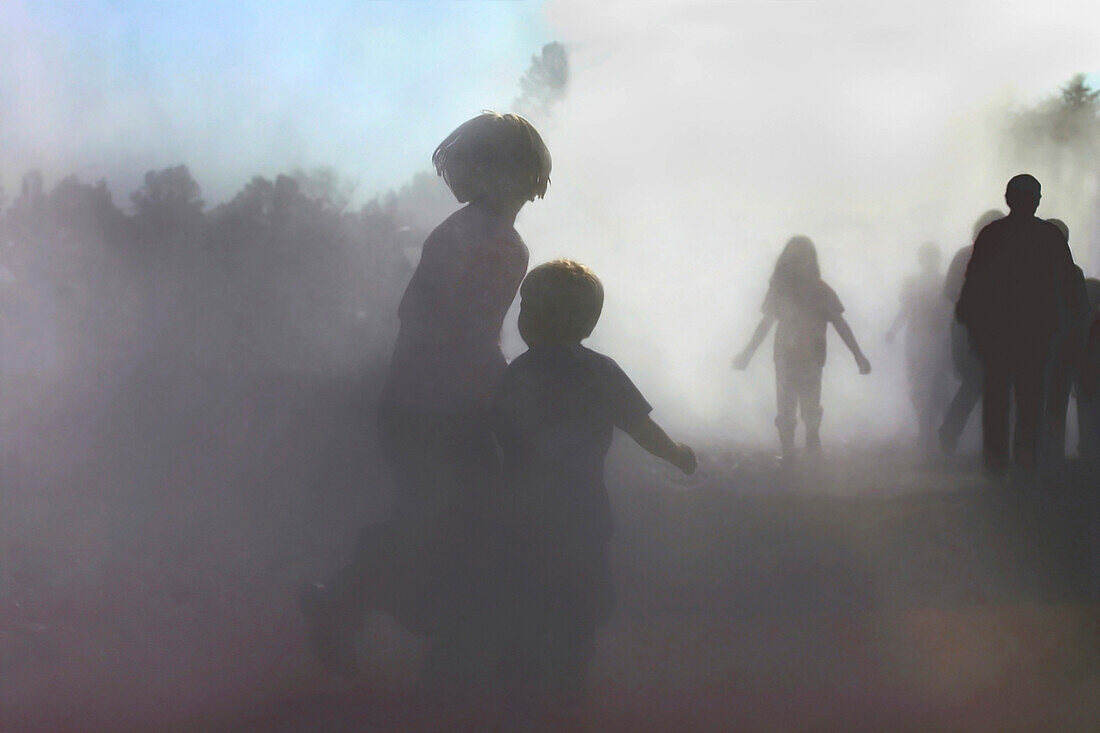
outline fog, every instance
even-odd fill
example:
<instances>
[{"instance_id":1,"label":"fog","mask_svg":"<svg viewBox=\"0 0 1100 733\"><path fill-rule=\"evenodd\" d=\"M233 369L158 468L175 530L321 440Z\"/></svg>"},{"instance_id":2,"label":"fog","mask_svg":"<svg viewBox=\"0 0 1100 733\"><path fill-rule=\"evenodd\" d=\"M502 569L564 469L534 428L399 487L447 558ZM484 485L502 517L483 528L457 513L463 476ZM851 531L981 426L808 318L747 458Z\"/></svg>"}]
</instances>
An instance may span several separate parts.
<instances>
[{"instance_id":1,"label":"fog","mask_svg":"<svg viewBox=\"0 0 1100 733\"><path fill-rule=\"evenodd\" d=\"M548 90L515 85L523 70L463 66L471 86L438 97L470 109L354 131L355 101L334 107L331 129L315 112L317 97L280 88L284 75L170 93L117 72L125 54L78 63L18 6L0 12L11 57L0 81L24 95L0 100L0 174L5 184L0 249L0 730L397 729L425 644L376 617L367 626L365 680L337 683L310 658L296 594L304 582L326 578L345 561L360 525L388 514L393 485L375 439L375 409L397 325L396 306L428 232L458 206L428 165L432 149L449 130L484 107L520 110L536 123L555 159L551 186L516 219L534 264L563 256L586 262L603 279L607 303L589 345L614 358L642 390L668 433L697 447L702 470L688 479L621 439L607 462L617 527L612 556L621 602L594 663L594 729L719 729L739 714L744 729L844 729L863 714L913 729L1078 723L1095 710L1095 615L1095 506L1072 497L1050 508L997 503L978 472L977 413L957 459L932 461L918 449L902 341L885 342L920 244L938 242L944 269L983 211L1002 207L1005 181L1025 169L1044 183L1039 215L1067 221L1074 257L1089 277L1100 274L1096 141L1056 142L1041 113L1074 74L1098 69L1100 14L1092 5L744 3L548 0L544 22L568 53L568 84ZM782 472L776 459L775 380L769 337L744 373L729 366L755 329L773 265L787 239L807 234L874 371L865 377L833 331L823 385L825 468ZM374 153L389 166L415 146L415 162L394 176L371 169ZM523 351L512 312L501 339L508 357ZM334 82L306 60L289 61L321 87ZM441 61L408 57L410 79ZM249 80L252 67L226 60L227 75ZM454 37L444 45L453 52L480 40ZM250 42L263 46L274 31L259 28ZM195 109L175 120L181 97Z\"/></svg>"},{"instance_id":2,"label":"fog","mask_svg":"<svg viewBox=\"0 0 1100 733\"><path fill-rule=\"evenodd\" d=\"M612 353L651 394L658 413L669 414L683 430L718 431L740 440L773 439L771 358L765 343L747 373L730 373L729 361L750 338L777 254L791 235L808 234L818 247L823 276L845 304L848 318L875 371L861 379L846 348L831 334L824 386L825 437L892 436L912 429L898 347L884 345L883 334L896 312L901 279L917 269L915 250L922 241L939 242L946 263L968 241L977 215L1003 205L1004 182L1027 169L1045 184L1040 216L1066 218L1076 259L1092 275L1097 264L1096 176L1086 162L1077 168L1022 155L1004 140L1011 114L1041 98L1075 72L1096 66L1097 12L1082 3L1050 11L1041 5L965 4L882 6L866 3L648 3L600 4L553 2L546 11L570 49L575 78L546 135L556 163L547 200L530 205L519 223L537 261L562 254L588 262L605 281L609 302L592 342Z\"/></svg>"}]
</instances>

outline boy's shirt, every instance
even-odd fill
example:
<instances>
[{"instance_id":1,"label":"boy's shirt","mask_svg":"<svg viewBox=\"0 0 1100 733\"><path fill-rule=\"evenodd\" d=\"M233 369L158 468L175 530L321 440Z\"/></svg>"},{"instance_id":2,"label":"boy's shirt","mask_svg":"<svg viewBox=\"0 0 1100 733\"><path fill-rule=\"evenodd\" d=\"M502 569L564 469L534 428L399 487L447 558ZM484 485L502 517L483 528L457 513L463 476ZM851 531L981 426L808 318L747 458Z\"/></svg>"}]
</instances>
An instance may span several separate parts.
<instances>
[{"instance_id":1,"label":"boy's shirt","mask_svg":"<svg viewBox=\"0 0 1100 733\"><path fill-rule=\"evenodd\" d=\"M818 279L800 291L796 297L780 294L769 288L762 307L762 313L776 317L777 327L774 344L775 360L791 359L805 363L824 364L826 356L826 330L828 323L841 315L844 308L834 290L822 280Z\"/></svg>"},{"instance_id":2,"label":"boy's shirt","mask_svg":"<svg viewBox=\"0 0 1100 733\"><path fill-rule=\"evenodd\" d=\"M506 369L495 403L496 430L504 456L505 480L501 505L502 519L511 529L551 548L605 541L611 535L611 509L604 482L604 463L615 427L626 428L647 417L652 408L620 367L611 359L578 344L536 345L515 359Z\"/></svg>"}]
</instances>

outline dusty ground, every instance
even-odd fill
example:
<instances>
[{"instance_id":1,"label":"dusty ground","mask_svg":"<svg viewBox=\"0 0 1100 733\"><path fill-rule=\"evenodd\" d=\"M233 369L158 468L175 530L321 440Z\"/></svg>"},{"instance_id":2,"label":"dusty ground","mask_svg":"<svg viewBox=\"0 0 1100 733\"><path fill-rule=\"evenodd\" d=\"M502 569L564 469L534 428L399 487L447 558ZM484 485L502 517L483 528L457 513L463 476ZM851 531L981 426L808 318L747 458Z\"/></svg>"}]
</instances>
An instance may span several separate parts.
<instances>
[{"instance_id":1,"label":"dusty ground","mask_svg":"<svg viewBox=\"0 0 1100 733\"><path fill-rule=\"evenodd\" d=\"M1052 494L1019 493L987 484L966 457L950 464L911 456L885 446L833 447L820 468L784 473L769 454L720 445L702 446L700 475L685 480L621 442L607 467L617 520L614 553L619 606L601 641L592 677L592 700L579 725L592 730L996 730L1100 731L1100 548L1095 477L1077 466L1074 487ZM366 673L350 685L327 676L309 658L294 597L301 581L326 575L345 555L361 518L385 506L384 476L372 452L369 420L357 423L342 391L271 384L206 389L205 402L177 406L173 422L135 407L91 427L87 419L67 413L21 429L5 450L0 533L0 731L400 730L409 727L409 687L424 645L384 619L371 619L362 650Z\"/></svg>"}]
</instances>

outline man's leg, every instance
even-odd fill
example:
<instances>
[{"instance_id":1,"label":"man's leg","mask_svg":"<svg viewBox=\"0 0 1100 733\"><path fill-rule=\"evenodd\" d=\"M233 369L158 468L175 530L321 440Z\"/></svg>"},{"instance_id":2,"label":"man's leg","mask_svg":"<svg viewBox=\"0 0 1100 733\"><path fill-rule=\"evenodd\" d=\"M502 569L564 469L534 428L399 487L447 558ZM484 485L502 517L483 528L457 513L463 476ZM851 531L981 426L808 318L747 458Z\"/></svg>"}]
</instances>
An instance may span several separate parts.
<instances>
[{"instance_id":1,"label":"man's leg","mask_svg":"<svg viewBox=\"0 0 1100 733\"><path fill-rule=\"evenodd\" d=\"M1044 466L1057 467L1065 461L1066 423L1072 380L1070 364L1063 358L1052 365L1050 377L1047 381L1045 405L1045 429L1040 440Z\"/></svg>"},{"instance_id":2,"label":"man's leg","mask_svg":"<svg viewBox=\"0 0 1100 733\"><path fill-rule=\"evenodd\" d=\"M1044 390L1045 386L1044 371L1046 364L1044 349L1035 349L1021 356L1014 370L1014 390L1017 408L1016 428L1014 438L1014 455L1016 464L1026 473L1034 472L1037 466L1043 417ZM1064 432L1062 436L1064 453Z\"/></svg>"},{"instance_id":3,"label":"man's leg","mask_svg":"<svg viewBox=\"0 0 1100 733\"><path fill-rule=\"evenodd\" d=\"M1009 402L1012 373L1006 359L999 357L993 357L987 360L983 376L983 386L982 399L983 457L986 470L996 476L1004 475L1008 468L1009 450L1008 446L1009 420Z\"/></svg>"}]
</instances>

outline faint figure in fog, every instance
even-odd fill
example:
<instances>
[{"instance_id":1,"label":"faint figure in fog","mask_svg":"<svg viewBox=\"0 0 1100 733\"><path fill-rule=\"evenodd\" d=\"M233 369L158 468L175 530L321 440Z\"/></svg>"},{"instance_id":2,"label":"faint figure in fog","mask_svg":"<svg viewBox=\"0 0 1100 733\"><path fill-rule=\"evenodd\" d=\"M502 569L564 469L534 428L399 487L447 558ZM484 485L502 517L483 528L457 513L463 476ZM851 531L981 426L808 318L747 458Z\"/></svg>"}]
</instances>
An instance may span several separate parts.
<instances>
[{"instance_id":1,"label":"faint figure in fog","mask_svg":"<svg viewBox=\"0 0 1100 733\"><path fill-rule=\"evenodd\" d=\"M1034 216L1041 197L1040 183L1033 177L1024 173L1009 180L1004 197L1011 213L983 228L976 240L956 310L957 319L966 326L983 365L983 457L986 470L993 476L1004 476L1009 466L1009 396L1015 396L1017 417L1013 439L1015 464L1025 473L1033 472L1037 464L1043 408L1044 376L1068 307L1068 293L1073 263L1068 244L1056 226Z\"/></svg>"},{"instance_id":2,"label":"faint figure in fog","mask_svg":"<svg viewBox=\"0 0 1100 733\"><path fill-rule=\"evenodd\" d=\"M960 383L948 407L938 434L943 452L953 454L971 413L982 396L982 363L973 347L967 328L954 317L950 317L950 343L952 360ZM967 266L973 253L973 244L959 250L950 263L945 279L943 293L952 314L963 288ZM988 210L976 222L972 231L972 243L986 225L1005 216L1000 210Z\"/></svg>"},{"instance_id":3,"label":"faint figure in fog","mask_svg":"<svg viewBox=\"0 0 1100 733\"><path fill-rule=\"evenodd\" d=\"M617 426L646 450L689 474L697 468L693 449L671 440L649 415L652 408L616 362L583 346L600 317L604 293L599 279L583 264L561 259L532 269L521 287L520 333L529 348L506 368L496 402L497 433L504 457L505 481L497 516L506 544L509 574L501 590L501 608L508 608L502 673L512 725L527 726L539 717L567 715L585 700L587 669L595 651L597 630L609 616L613 600L608 552L612 528L611 508L604 480L604 462Z\"/></svg>"},{"instance_id":4,"label":"faint figure in fog","mask_svg":"<svg viewBox=\"0 0 1100 733\"><path fill-rule=\"evenodd\" d=\"M328 586L312 586L303 598L314 652L329 669L348 676L356 672L352 641L366 610L388 610L409 627L433 640L418 683L421 694L445 707L466 705L486 675L482 638L486 621L476 594L480 580L476 547L490 497L499 484L499 460L488 413L506 362L498 343L503 320L527 269L529 251L514 227L516 215L527 202L545 194L551 168L550 154L535 128L521 117L487 112L462 124L439 145L432 156L436 169L463 207L431 232L399 306L400 328L379 409L378 422L381 445L396 481L392 521L365 528L349 563Z\"/></svg>"},{"instance_id":5,"label":"faint figure in fog","mask_svg":"<svg viewBox=\"0 0 1100 733\"><path fill-rule=\"evenodd\" d=\"M821 404L821 378L826 356L826 328L831 323L854 356L860 373L867 374L872 369L842 314L844 309L834 290L821 279L816 250L809 237L795 236L787 242L776 263L762 308L763 316L748 345L733 361L733 368L746 369L753 355L765 338L772 325L777 323L774 346L777 394L777 427L784 459L789 461L795 454L795 436L798 409L805 427L806 450L815 457L821 451L820 428L823 412Z\"/></svg>"},{"instance_id":6,"label":"faint figure in fog","mask_svg":"<svg viewBox=\"0 0 1100 733\"><path fill-rule=\"evenodd\" d=\"M1089 465L1095 468L1100 461L1100 280L1089 277L1086 281L1086 290L1090 306L1088 322L1086 344L1081 364L1080 385L1081 389L1078 402L1080 431L1079 454Z\"/></svg>"},{"instance_id":7,"label":"faint figure in fog","mask_svg":"<svg viewBox=\"0 0 1100 733\"><path fill-rule=\"evenodd\" d=\"M934 433L950 395L949 372L949 341L945 326L951 319L950 310L942 297L941 252L936 243L924 243L918 250L917 255L920 271L905 280L901 291L899 312L886 334L887 341L892 342L899 329L905 327L905 351L911 401L918 419L919 435L922 447L929 448L934 444Z\"/></svg>"},{"instance_id":8,"label":"faint figure in fog","mask_svg":"<svg viewBox=\"0 0 1100 733\"><path fill-rule=\"evenodd\" d=\"M1081 399L1080 376L1088 335L1090 309L1084 274L1078 265L1073 265L1068 282L1067 307L1063 314L1047 377L1046 406L1046 432L1042 440L1045 463L1051 468L1058 468L1065 458L1066 419L1071 394L1077 399L1079 412L1081 412ZM1062 220L1053 218L1046 221L1056 226L1068 243L1070 229Z\"/></svg>"}]
</instances>

